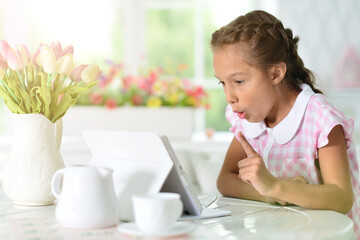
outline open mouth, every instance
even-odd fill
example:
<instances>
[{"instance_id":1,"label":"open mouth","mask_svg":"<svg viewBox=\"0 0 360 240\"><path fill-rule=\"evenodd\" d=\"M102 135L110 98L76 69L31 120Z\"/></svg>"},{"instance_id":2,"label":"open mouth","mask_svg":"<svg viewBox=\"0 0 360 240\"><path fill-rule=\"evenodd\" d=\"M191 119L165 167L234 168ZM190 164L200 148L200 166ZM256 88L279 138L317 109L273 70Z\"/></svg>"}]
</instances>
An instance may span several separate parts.
<instances>
[{"instance_id":1,"label":"open mouth","mask_svg":"<svg viewBox=\"0 0 360 240\"><path fill-rule=\"evenodd\" d=\"M241 119L245 119L246 115L246 113L244 112L237 112L237 116Z\"/></svg>"}]
</instances>

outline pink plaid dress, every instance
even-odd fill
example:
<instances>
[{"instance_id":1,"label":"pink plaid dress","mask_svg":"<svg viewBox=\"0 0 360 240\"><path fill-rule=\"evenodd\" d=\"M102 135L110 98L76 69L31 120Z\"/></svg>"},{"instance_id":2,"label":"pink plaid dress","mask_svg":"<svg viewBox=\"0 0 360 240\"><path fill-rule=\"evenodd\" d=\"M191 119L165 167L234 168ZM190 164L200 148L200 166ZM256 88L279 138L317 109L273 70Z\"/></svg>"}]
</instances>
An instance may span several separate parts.
<instances>
[{"instance_id":1,"label":"pink plaid dress","mask_svg":"<svg viewBox=\"0 0 360 240\"><path fill-rule=\"evenodd\" d=\"M268 128L264 122L252 123L238 117L232 110L229 104L226 110L226 117L232 126L230 130L237 137L240 130L251 145L262 157L267 168L274 176L279 177L288 178L301 175L307 179L310 184L323 184L321 174L314 162L318 157L317 149L322 147L328 144L328 135L335 125L340 125L343 127L345 136L351 174L351 179L354 195L354 201L352 209L347 216L353 219L355 231L358 239L360 239L360 196L359 169L355 146L352 137L354 123L352 119L348 118L331 104L327 100L325 96L321 94L315 94L308 85L302 84L302 91L298 96L293 107L289 113L278 125L273 128Z\"/></svg>"}]
</instances>

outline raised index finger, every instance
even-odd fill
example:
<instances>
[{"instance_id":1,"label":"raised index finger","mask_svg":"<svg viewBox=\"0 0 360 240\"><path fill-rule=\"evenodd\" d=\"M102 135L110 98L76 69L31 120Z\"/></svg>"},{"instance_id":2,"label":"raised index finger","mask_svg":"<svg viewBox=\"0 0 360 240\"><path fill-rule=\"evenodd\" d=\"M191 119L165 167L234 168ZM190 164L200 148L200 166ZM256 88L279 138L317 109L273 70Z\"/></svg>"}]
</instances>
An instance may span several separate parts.
<instances>
[{"instance_id":1,"label":"raised index finger","mask_svg":"<svg viewBox=\"0 0 360 240\"><path fill-rule=\"evenodd\" d=\"M253 148L248 142L242 133L243 132L239 132L238 134L239 140L242 145L244 150L247 155L247 157L253 157L258 154L257 153Z\"/></svg>"}]
</instances>

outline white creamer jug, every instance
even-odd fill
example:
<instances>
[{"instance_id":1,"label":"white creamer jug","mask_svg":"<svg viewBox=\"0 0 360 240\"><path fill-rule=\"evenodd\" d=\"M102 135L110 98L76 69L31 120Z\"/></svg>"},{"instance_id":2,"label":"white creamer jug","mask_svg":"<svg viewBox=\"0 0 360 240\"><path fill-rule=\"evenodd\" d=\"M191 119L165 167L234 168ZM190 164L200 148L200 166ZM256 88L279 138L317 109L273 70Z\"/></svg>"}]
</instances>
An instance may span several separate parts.
<instances>
[{"instance_id":1,"label":"white creamer jug","mask_svg":"<svg viewBox=\"0 0 360 240\"><path fill-rule=\"evenodd\" d=\"M85 165L81 165L77 166L73 166L58 170L53 177L51 187L53 194L58 200L55 212L55 215L58 222L65 227L74 228L100 228L113 226L118 223L118 213L116 197L114 191L112 176L112 170L100 167Z\"/></svg>"}]
</instances>

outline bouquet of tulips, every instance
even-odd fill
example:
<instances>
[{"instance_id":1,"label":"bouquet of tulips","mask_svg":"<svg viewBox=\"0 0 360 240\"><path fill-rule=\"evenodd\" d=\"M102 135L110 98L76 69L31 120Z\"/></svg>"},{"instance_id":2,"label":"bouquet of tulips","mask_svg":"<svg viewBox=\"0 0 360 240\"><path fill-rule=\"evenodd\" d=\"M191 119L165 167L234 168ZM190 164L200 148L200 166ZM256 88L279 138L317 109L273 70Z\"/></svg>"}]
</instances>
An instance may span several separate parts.
<instances>
[{"instance_id":1,"label":"bouquet of tulips","mask_svg":"<svg viewBox=\"0 0 360 240\"><path fill-rule=\"evenodd\" d=\"M0 40L0 94L6 104L11 112L20 114L33 113L37 113L42 114L54 123L59 119L64 116L69 107L75 104L80 94L82 94L97 83L97 79L101 73L99 67L95 64L91 64L87 65L83 64L77 65L74 63L73 54L74 50L72 46L68 46L63 49L59 42L54 42L49 45L41 44L35 52L31 54L26 46L22 44L18 45L14 48L10 47L6 41Z\"/></svg>"}]
</instances>

